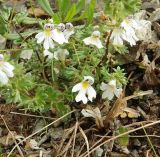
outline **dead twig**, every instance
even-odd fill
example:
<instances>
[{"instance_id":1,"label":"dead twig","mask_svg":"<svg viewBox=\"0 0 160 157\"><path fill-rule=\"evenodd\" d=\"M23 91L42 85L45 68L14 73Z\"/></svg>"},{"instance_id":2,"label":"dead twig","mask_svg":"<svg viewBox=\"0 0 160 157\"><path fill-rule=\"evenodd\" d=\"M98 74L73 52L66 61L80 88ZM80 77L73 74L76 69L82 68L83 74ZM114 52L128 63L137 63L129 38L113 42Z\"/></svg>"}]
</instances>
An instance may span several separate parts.
<instances>
[{"instance_id":1,"label":"dead twig","mask_svg":"<svg viewBox=\"0 0 160 157\"><path fill-rule=\"evenodd\" d=\"M85 140L87 148L88 155L86 156L90 157L89 152L89 144L88 139L83 130L79 125L79 129L81 133Z\"/></svg>"},{"instance_id":2,"label":"dead twig","mask_svg":"<svg viewBox=\"0 0 160 157\"><path fill-rule=\"evenodd\" d=\"M71 157L74 157L74 153L75 143L76 137L78 126L78 122L76 122L75 127L74 133L73 144L72 149L72 153Z\"/></svg>"},{"instance_id":3,"label":"dead twig","mask_svg":"<svg viewBox=\"0 0 160 157\"><path fill-rule=\"evenodd\" d=\"M153 122L140 127L133 129L130 130L122 134L120 134L109 139L103 142L88 152L88 151L83 154L83 157L87 157L88 155L89 154L90 154L96 150L98 148L111 141L115 140L120 137L124 136L136 131L149 127L160 123L160 120Z\"/></svg>"},{"instance_id":4,"label":"dead twig","mask_svg":"<svg viewBox=\"0 0 160 157\"><path fill-rule=\"evenodd\" d=\"M38 118L48 119L55 120L57 118L53 118L44 116L35 115L22 113L14 112L9 112L12 114L21 115L22 116L26 116Z\"/></svg>"},{"instance_id":5,"label":"dead twig","mask_svg":"<svg viewBox=\"0 0 160 157\"><path fill-rule=\"evenodd\" d=\"M34 133L28 136L24 139L18 143L16 144L18 145L30 138L44 130L55 123L61 120L66 117L72 113L77 111L78 110L74 110L70 112L61 117L47 125ZM8 157L10 157L13 151L15 150L16 146L14 146L7 156Z\"/></svg>"},{"instance_id":6,"label":"dead twig","mask_svg":"<svg viewBox=\"0 0 160 157\"><path fill-rule=\"evenodd\" d=\"M20 148L16 141L14 134L13 135L12 130L11 132L7 124L2 115L0 115L0 116L4 123L9 133L12 137L13 140L15 144L15 148L16 146L18 151L20 155L20 156L24 157L23 153Z\"/></svg>"}]
</instances>

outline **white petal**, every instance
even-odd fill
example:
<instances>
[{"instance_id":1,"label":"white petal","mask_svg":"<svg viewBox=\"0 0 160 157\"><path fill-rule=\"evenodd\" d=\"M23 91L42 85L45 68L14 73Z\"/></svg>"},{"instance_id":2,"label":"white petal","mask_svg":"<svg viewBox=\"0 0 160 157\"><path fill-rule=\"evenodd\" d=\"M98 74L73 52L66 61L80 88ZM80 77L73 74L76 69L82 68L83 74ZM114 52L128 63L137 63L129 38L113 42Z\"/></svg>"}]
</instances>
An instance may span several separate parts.
<instances>
[{"instance_id":1,"label":"white petal","mask_svg":"<svg viewBox=\"0 0 160 157\"><path fill-rule=\"evenodd\" d=\"M0 61L3 61L4 59L4 58L3 54L0 54Z\"/></svg>"},{"instance_id":2,"label":"white petal","mask_svg":"<svg viewBox=\"0 0 160 157\"><path fill-rule=\"evenodd\" d=\"M103 82L102 81L100 88L102 91L106 90L108 88L108 84L106 84Z\"/></svg>"},{"instance_id":3,"label":"white petal","mask_svg":"<svg viewBox=\"0 0 160 157\"><path fill-rule=\"evenodd\" d=\"M66 49L64 49L64 51L65 55L69 55L69 51Z\"/></svg>"},{"instance_id":4,"label":"white petal","mask_svg":"<svg viewBox=\"0 0 160 157\"><path fill-rule=\"evenodd\" d=\"M42 42L45 38L44 32L41 32L36 35L37 41L38 44Z\"/></svg>"},{"instance_id":5,"label":"white petal","mask_svg":"<svg viewBox=\"0 0 160 157\"><path fill-rule=\"evenodd\" d=\"M79 102L82 101L85 105L88 101L88 100L86 96L86 90L80 90L78 94L75 99L77 101L75 102Z\"/></svg>"},{"instance_id":6,"label":"white petal","mask_svg":"<svg viewBox=\"0 0 160 157\"><path fill-rule=\"evenodd\" d=\"M44 56L48 56L49 59L53 59L53 53L49 52L51 51L45 50L44 50L43 54L44 52Z\"/></svg>"},{"instance_id":7,"label":"white petal","mask_svg":"<svg viewBox=\"0 0 160 157\"><path fill-rule=\"evenodd\" d=\"M49 39L47 38L45 38L43 46L44 46L44 49L48 50L49 48Z\"/></svg>"},{"instance_id":8,"label":"white petal","mask_svg":"<svg viewBox=\"0 0 160 157\"><path fill-rule=\"evenodd\" d=\"M83 42L87 45L88 45L92 44L92 40L91 37L86 37L88 38L83 39Z\"/></svg>"},{"instance_id":9,"label":"white petal","mask_svg":"<svg viewBox=\"0 0 160 157\"><path fill-rule=\"evenodd\" d=\"M115 97L119 97L122 92L122 88L118 89L115 89L114 94L117 96Z\"/></svg>"},{"instance_id":10,"label":"white petal","mask_svg":"<svg viewBox=\"0 0 160 157\"><path fill-rule=\"evenodd\" d=\"M82 85L83 84L79 83L77 84L72 88L72 92L76 92L81 90L82 89Z\"/></svg>"},{"instance_id":11,"label":"white petal","mask_svg":"<svg viewBox=\"0 0 160 157\"><path fill-rule=\"evenodd\" d=\"M44 32L40 32L34 37L37 39L44 35Z\"/></svg>"},{"instance_id":12,"label":"white petal","mask_svg":"<svg viewBox=\"0 0 160 157\"><path fill-rule=\"evenodd\" d=\"M92 86L88 87L87 92L88 98L92 103L92 99L95 98L96 98L96 92Z\"/></svg>"},{"instance_id":13,"label":"white petal","mask_svg":"<svg viewBox=\"0 0 160 157\"><path fill-rule=\"evenodd\" d=\"M65 37L67 41L73 33L74 35L74 30L70 30L66 29L64 32L64 35Z\"/></svg>"},{"instance_id":14,"label":"white petal","mask_svg":"<svg viewBox=\"0 0 160 157\"><path fill-rule=\"evenodd\" d=\"M65 38L63 33L60 31L56 29L51 32L53 32L52 35L52 39L57 42L57 43L62 44L67 42Z\"/></svg>"},{"instance_id":15,"label":"white petal","mask_svg":"<svg viewBox=\"0 0 160 157\"><path fill-rule=\"evenodd\" d=\"M13 66L9 63L8 62L4 62L2 68L2 69L6 74L8 77L13 77L14 76L13 69L14 71L14 66Z\"/></svg>"},{"instance_id":16,"label":"white petal","mask_svg":"<svg viewBox=\"0 0 160 157\"><path fill-rule=\"evenodd\" d=\"M116 87L116 80L112 80L107 84L113 87Z\"/></svg>"},{"instance_id":17,"label":"white petal","mask_svg":"<svg viewBox=\"0 0 160 157\"><path fill-rule=\"evenodd\" d=\"M49 43L49 47L51 48L54 48L54 44L52 39L50 38L48 39Z\"/></svg>"},{"instance_id":18,"label":"white petal","mask_svg":"<svg viewBox=\"0 0 160 157\"><path fill-rule=\"evenodd\" d=\"M6 74L2 71L0 69L0 83L4 85L8 83L8 78Z\"/></svg>"},{"instance_id":19,"label":"white petal","mask_svg":"<svg viewBox=\"0 0 160 157\"><path fill-rule=\"evenodd\" d=\"M102 95L102 99L109 98L107 99L112 100L114 96L114 93L107 90L105 91L104 91Z\"/></svg>"},{"instance_id":20,"label":"white petal","mask_svg":"<svg viewBox=\"0 0 160 157\"><path fill-rule=\"evenodd\" d=\"M98 48L103 48L103 46L100 40L98 38L96 42L95 40L92 44L96 46Z\"/></svg>"},{"instance_id":21,"label":"white petal","mask_svg":"<svg viewBox=\"0 0 160 157\"><path fill-rule=\"evenodd\" d=\"M66 55L69 55L69 53L67 49L58 49L58 50L54 52L54 57L57 61L58 60L64 61L66 57Z\"/></svg>"},{"instance_id":22,"label":"white petal","mask_svg":"<svg viewBox=\"0 0 160 157\"><path fill-rule=\"evenodd\" d=\"M123 41L121 37L120 36L116 36L113 41L113 44L116 45L123 45Z\"/></svg>"},{"instance_id":23,"label":"white petal","mask_svg":"<svg viewBox=\"0 0 160 157\"><path fill-rule=\"evenodd\" d=\"M58 51L55 51L54 54L54 58L57 60L59 60L58 53Z\"/></svg>"}]
</instances>

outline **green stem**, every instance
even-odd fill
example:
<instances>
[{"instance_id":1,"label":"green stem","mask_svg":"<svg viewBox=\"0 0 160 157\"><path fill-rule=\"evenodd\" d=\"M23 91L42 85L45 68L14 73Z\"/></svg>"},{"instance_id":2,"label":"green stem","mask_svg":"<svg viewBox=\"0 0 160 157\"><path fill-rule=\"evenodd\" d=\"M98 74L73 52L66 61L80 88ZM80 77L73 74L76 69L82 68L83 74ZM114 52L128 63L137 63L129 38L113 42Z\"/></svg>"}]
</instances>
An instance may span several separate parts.
<instances>
[{"instance_id":1,"label":"green stem","mask_svg":"<svg viewBox=\"0 0 160 157\"><path fill-rule=\"evenodd\" d=\"M143 129L146 136L150 146L155 156L155 157L159 157L158 156L151 141L147 134L146 130L145 129L144 127ZM144 125L142 124L141 124L142 126Z\"/></svg>"}]
</instances>

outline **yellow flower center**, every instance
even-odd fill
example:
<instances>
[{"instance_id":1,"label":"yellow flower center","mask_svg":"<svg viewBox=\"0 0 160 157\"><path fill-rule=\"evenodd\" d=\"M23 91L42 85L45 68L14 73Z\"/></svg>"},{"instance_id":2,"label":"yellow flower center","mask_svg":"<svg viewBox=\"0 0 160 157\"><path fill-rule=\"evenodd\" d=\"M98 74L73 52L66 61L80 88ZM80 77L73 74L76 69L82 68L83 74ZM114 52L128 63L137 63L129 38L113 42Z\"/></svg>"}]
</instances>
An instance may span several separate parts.
<instances>
[{"instance_id":1,"label":"yellow flower center","mask_svg":"<svg viewBox=\"0 0 160 157\"><path fill-rule=\"evenodd\" d=\"M83 83L82 81L82 86L85 90L86 89L89 87L89 81L85 81Z\"/></svg>"},{"instance_id":2,"label":"yellow flower center","mask_svg":"<svg viewBox=\"0 0 160 157\"><path fill-rule=\"evenodd\" d=\"M45 29L45 31L44 31L46 36L50 37L51 35L51 29Z\"/></svg>"},{"instance_id":3,"label":"yellow flower center","mask_svg":"<svg viewBox=\"0 0 160 157\"><path fill-rule=\"evenodd\" d=\"M129 20L125 20L126 25L129 25L130 23L130 21Z\"/></svg>"}]
</instances>

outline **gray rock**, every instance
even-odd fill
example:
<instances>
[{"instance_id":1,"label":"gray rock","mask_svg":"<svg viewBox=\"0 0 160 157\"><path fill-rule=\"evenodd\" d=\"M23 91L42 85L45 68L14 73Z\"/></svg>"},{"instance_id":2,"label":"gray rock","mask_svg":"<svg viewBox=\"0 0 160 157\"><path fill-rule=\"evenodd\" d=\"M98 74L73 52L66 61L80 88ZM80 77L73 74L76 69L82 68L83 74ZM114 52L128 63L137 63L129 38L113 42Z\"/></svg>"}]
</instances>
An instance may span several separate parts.
<instances>
[{"instance_id":1,"label":"gray rock","mask_svg":"<svg viewBox=\"0 0 160 157\"><path fill-rule=\"evenodd\" d=\"M139 146L137 147L141 146L141 144L139 140L137 139L135 139L133 145L135 146Z\"/></svg>"}]
</instances>

